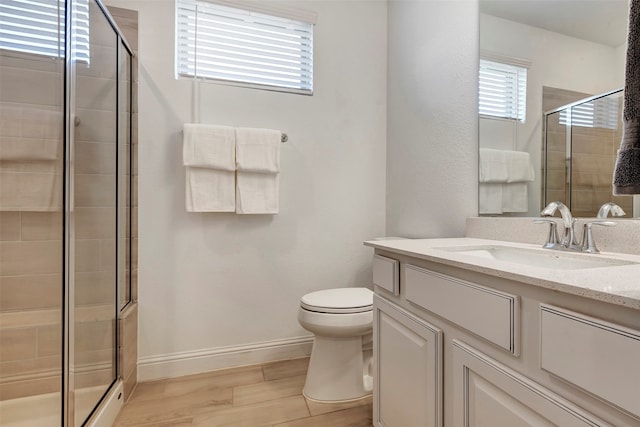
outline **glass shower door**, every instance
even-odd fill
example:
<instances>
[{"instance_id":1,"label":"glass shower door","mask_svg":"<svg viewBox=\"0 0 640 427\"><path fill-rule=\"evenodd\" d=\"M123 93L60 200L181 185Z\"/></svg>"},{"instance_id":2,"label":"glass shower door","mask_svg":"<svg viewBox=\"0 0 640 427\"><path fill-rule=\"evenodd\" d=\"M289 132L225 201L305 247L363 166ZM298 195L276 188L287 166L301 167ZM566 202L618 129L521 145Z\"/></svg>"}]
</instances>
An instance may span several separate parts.
<instances>
[{"instance_id":1,"label":"glass shower door","mask_svg":"<svg viewBox=\"0 0 640 427\"><path fill-rule=\"evenodd\" d=\"M74 418L70 425L81 426L117 378L117 286L118 232L117 228L118 136L118 37L95 0L89 0L83 16L83 2L77 2L74 15L75 31L83 31L82 18L88 22L88 58L72 55L75 90L73 98L75 114L72 147L73 159L70 171L72 182L70 212L70 242L72 254L70 272L70 328L69 373L70 411Z\"/></svg>"}]
</instances>

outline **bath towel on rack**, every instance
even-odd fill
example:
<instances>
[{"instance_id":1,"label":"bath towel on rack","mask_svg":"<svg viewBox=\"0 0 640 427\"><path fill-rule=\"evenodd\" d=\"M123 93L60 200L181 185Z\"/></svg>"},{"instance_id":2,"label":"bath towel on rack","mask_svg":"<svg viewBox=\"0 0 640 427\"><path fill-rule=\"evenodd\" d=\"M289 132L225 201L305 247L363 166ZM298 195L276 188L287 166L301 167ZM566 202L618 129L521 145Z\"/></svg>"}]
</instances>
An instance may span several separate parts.
<instances>
[{"instance_id":1,"label":"bath towel on rack","mask_svg":"<svg viewBox=\"0 0 640 427\"><path fill-rule=\"evenodd\" d=\"M236 150L237 172L236 195L236 214L277 214L279 210L279 184L281 132L269 129L239 128L236 131Z\"/></svg>"},{"instance_id":2,"label":"bath towel on rack","mask_svg":"<svg viewBox=\"0 0 640 427\"><path fill-rule=\"evenodd\" d=\"M235 131L232 127L195 124L185 124L183 131L183 161L185 168L185 194L186 211L191 212L235 212Z\"/></svg>"}]
</instances>

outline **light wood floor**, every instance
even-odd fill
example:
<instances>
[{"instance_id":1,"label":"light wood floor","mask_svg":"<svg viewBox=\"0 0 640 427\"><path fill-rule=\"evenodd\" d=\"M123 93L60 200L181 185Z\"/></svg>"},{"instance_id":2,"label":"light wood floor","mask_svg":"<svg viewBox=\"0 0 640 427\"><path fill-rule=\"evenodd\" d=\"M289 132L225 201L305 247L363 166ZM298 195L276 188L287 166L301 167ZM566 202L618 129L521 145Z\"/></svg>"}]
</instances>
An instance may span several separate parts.
<instances>
[{"instance_id":1,"label":"light wood floor","mask_svg":"<svg viewBox=\"0 0 640 427\"><path fill-rule=\"evenodd\" d=\"M302 391L309 358L292 360L218 371L139 384L131 397L122 410L114 426L199 426L214 427L218 426L257 427L372 427L372 401L370 397L343 404L321 404L304 399Z\"/></svg>"}]
</instances>

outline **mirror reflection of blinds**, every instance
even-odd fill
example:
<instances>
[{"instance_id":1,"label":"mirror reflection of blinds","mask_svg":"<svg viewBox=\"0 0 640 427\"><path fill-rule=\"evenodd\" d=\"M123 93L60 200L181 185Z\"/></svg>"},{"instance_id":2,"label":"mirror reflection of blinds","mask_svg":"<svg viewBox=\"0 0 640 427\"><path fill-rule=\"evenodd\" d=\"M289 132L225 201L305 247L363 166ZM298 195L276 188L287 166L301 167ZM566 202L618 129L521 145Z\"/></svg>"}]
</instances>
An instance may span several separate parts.
<instances>
[{"instance_id":1,"label":"mirror reflection of blinds","mask_svg":"<svg viewBox=\"0 0 640 427\"><path fill-rule=\"evenodd\" d=\"M571 107L571 117L570 121L568 109L562 110L559 117L559 123L562 125L569 125L569 123L574 126L609 129L615 130L618 128L619 116L619 100L603 98Z\"/></svg>"},{"instance_id":2,"label":"mirror reflection of blinds","mask_svg":"<svg viewBox=\"0 0 640 427\"><path fill-rule=\"evenodd\" d=\"M527 69L523 67L481 59L480 61L479 80L479 114L482 115L518 120L524 123L526 115L526 91Z\"/></svg>"},{"instance_id":3,"label":"mirror reflection of blinds","mask_svg":"<svg viewBox=\"0 0 640 427\"><path fill-rule=\"evenodd\" d=\"M65 54L65 0L1 0L0 5L0 49L40 55L57 58L63 58ZM79 0L74 3L73 17L75 26L74 38L75 48L75 59L89 63L89 9L88 0Z\"/></svg>"},{"instance_id":4,"label":"mirror reflection of blinds","mask_svg":"<svg viewBox=\"0 0 640 427\"><path fill-rule=\"evenodd\" d=\"M197 77L260 86L270 88L283 88L310 94L313 89L313 24L197 0L177 0L176 71L179 76Z\"/></svg>"}]
</instances>

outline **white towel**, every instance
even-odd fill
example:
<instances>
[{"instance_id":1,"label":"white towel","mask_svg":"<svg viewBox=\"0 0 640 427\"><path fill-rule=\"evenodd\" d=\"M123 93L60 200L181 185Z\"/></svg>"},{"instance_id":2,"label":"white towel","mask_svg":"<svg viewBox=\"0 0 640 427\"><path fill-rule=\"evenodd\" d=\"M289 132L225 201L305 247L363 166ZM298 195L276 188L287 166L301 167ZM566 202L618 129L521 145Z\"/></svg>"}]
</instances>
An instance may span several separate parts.
<instances>
[{"instance_id":1,"label":"white towel","mask_svg":"<svg viewBox=\"0 0 640 427\"><path fill-rule=\"evenodd\" d=\"M238 128L236 131L236 159L238 171L246 171L268 173L278 173L280 170L280 160L281 132L276 130L267 129L245 128Z\"/></svg>"},{"instance_id":2,"label":"white towel","mask_svg":"<svg viewBox=\"0 0 640 427\"><path fill-rule=\"evenodd\" d=\"M535 174L533 166L530 159L530 154L526 152L514 151L508 151L506 155L507 183L520 183L532 181L535 179Z\"/></svg>"},{"instance_id":3,"label":"white towel","mask_svg":"<svg viewBox=\"0 0 640 427\"><path fill-rule=\"evenodd\" d=\"M502 206L502 183L485 183L481 182L479 185L479 214L499 214L503 213Z\"/></svg>"},{"instance_id":4,"label":"white towel","mask_svg":"<svg viewBox=\"0 0 640 427\"><path fill-rule=\"evenodd\" d=\"M528 192L527 188L528 184L525 182L519 182L515 183L502 184L502 212L528 212Z\"/></svg>"},{"instance_id":5,"label":"white towel","mask_svg":"<svg viewBox=\"0 0 640 427\"><path fill-rule=\"evenodd\" d=\"M238 171L237 176L236 199L236 208L235 210L237 214L277 214L279 211L279 174L271 174L244 172Z\"/></svg>"},{"instance_id":6,"label":"white towel","mask_svg":"<svg viewBox=\"0 0 640 427\"><path fill-rule=\"evenodd\" d=\"M526 152L501 150L481 148L479 152L480 156L480 165L479 181L485 183L501 183L524 182L533 181L535 177L534 169L530 159L530 154Z\"/></svg>"},{"instance_id":7,"label":"white towel","mask_svg":"<svg viewBox=\"0 0 640 427\"><path fill-rule=\"evenodd\" d=\"M260 129L238 128L236 132L237 183L236 190L236 214L277 214L279 210L279 183L281 131L266 129Z\"/></svg>"},{"instance_id":8,"label":"white towel","mask_svg":"<svg viewBox=\"0 0 640 427\"><path fill-rule=\"evenodd\" d=\"M236 208L235 203L235 172L203 168L186 167L186 208L187 212L234 212Z\"/></svg>"},{"instance_id":9,"label":"white towel","mask_svg":"<svg viewBox=\"0 0 640 427\"><path fill-rule=\"evenodd\" d=\"M507 182L508 177L506 163L506 151L504 150L481 148L479 151L479 156L480 160L479 165L479 181L482 183L498 183Z\"/></svg>"},{"instance_id":10,"label":"white towel","mask_svg":"<svg viewBox=\"0 0 640 427\"><path fill-rule=\"evenodd\" d=\"M186 197L186 211L191 212L235 212L235 129L230 127L193 124L184 124L183 153L183 162L186 167L185 187Z\"/></svg>"},{"instance_id":11,"label":"white towel","mask_svg":"<svg viewBox=\"0 0 640 427\"><path fill-rule=\"evenodd\" d=\"M507 212L528 212L528 184L523 181L518 183L479 183L479 214L499 214Z\"/></svg>"},{"instance_id":12,"label":"white towel","mask_svg":"<svg viewBox=\"0 0 640 427\"><path fill-rule=\"evenodd\" d=\"M236 167L235 152L235 129L232 127L196 124L185 124L183 131L183 161L185 166L193 167L206 168L229 171L235 171Z\"/></svg>"}]
</instances>

